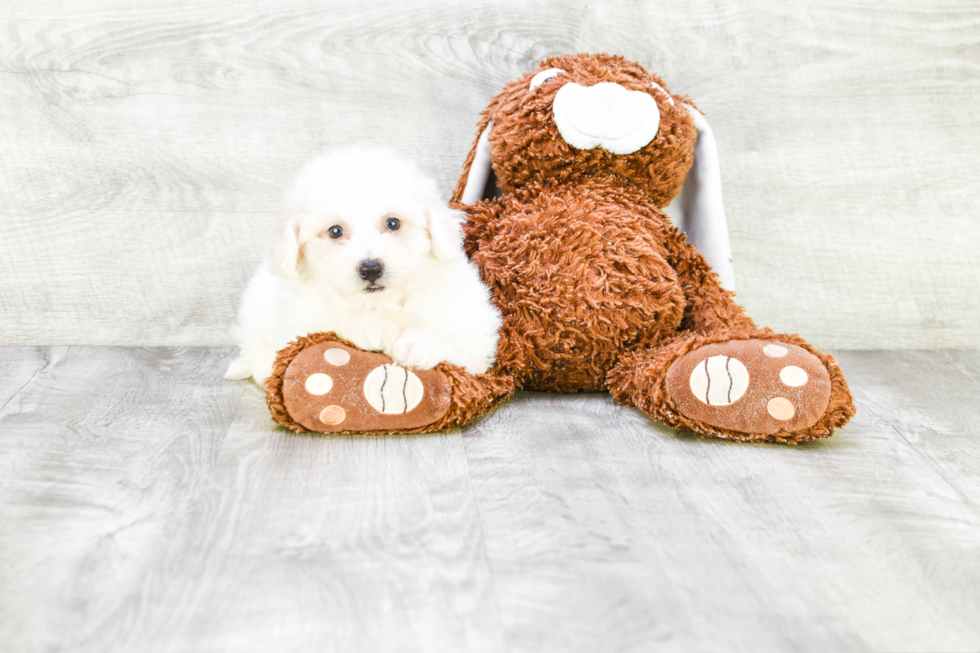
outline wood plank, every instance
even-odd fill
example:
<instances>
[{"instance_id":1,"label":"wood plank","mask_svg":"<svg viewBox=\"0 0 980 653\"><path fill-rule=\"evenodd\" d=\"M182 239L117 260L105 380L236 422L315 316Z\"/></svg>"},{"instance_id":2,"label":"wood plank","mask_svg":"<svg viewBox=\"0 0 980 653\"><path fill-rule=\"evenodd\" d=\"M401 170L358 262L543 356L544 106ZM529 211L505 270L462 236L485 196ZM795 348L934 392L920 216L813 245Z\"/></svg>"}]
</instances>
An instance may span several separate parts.
<instances>
[{"instance_id":1,"label":"wood plank","mask_svg":"<svg viewBox=\"0 0 980 653\"><path fill-rule=\"evenodd\" d=\"M944 354L898 355L876 351L842 359L860 408L855 421L831 440L796 447L729 443L675 433L600 395L557 396L526 393L465 434L465 443L507 636L514 650L539 652L685 650L780 651L784 650L967 651L980 649L980 514L975 472L980 443L975 436L980 378L975 373L977 354L954 366ZM927 389L930 378L945 375L950 393ZM914 368L922 382L896 380ZM941 456L923 450L927 441Z\"/></svg>"},{"instance_id":2,"label":"wood plank","mask_svg":"<svg viewBox=\"0 0 980 653\"><path fill-rule=\"evenodd\" d=\"M980 220L976 220L980 172L980 71L975 64L980 33L977 4L966 0L770 4L761 0L696 4L551 2L529 14L518 0L490 0L450 5L434 0L351 4L336 0L254 0L214 3L114 0L5 1L0 18L0 143L0 243L1 344L227 344L237 296L254 267L277 210L282 187L305 158L327 145L358 139L379 140L415 157L449 190L470 142L478 113L503 83L531 69L548 53L615 50L663 74L673 91L689 93L707 113L718 137L741 298L759 322L809 336L825 346L864 348L975 346L980 340L980 269L971 258L980 246Z\"/></svg>"},{"instance_id":3,"label":"wood plank","mask_svg":"<svg viewBox=\"0 0 980 653\"><path fill-rule=\"evenodd\" d=\"M130 635L140 651L162 637L167 650L196 651L503 651L495 592L459 432L421 437L304 436L273 429L260 390L249 385L218 460L211 484L189 511L187 525L174 550L159 562L168 576L150 596L146 623Z\"/></svg>"},{"instance_id":4,"label":"wood plank","mask_svg":"<svg viewBox=\"0 0 980 653\"><path fill-rule=\"evenodd\" d=\"M184 515L206 485L243 389L220 378L231 354L230 350L86 348L73 347L34 352L45 364L32 381L0 409L0 515L0 636L7 651L140 650L126 647L127 634L147 619L145 593L167 579L167 569L154 563L170 553L185 521ZM0 348L0 361L15 360L31 350Z\"/></svg>"},{"instance_id":5,"label":"wood plank","mask_svg":"<svg viewBox=\"0 0 980 653\"><path fill-rule=\"evenodd\" d=\"M496 601L459 433L414 438L307 438L273 428L260 390L254 385L220 379L232 353L228 350L75 348L54 350L44 371L0 414L0 469L4 491L0 496L0 636L11 651L275 651L502 650ZM19 350L0 349L2 361Z\"/></svg>"},{"instance_id":6,"label":"wood plank","mask_svg":"<svg viewBox=\"0 0 980 653\"><path fill-rule=\"evenodd\" d=\"M19 396L24 389L32 382L38 373L46 366L47 362L44 350L31 347L3 348L0 357L0 410L5 409L7 404Z\"/></svg>"},{"instance_id":7,"label":"wood plank","mask_svg":"<svg viewBox=\"0 0 980 653\"><path fill-rule=\"evenodd\" d=\"M902 438L960 493L964 500L980 512L980 447L978 443L978 391L980 387L980 352L959 350L942 352L906 351L879 355L875 352L840 352L838 359L843 368L861 380L857 397L867 420L883 430L890 429Z\"/></svg>"}]
</instances>

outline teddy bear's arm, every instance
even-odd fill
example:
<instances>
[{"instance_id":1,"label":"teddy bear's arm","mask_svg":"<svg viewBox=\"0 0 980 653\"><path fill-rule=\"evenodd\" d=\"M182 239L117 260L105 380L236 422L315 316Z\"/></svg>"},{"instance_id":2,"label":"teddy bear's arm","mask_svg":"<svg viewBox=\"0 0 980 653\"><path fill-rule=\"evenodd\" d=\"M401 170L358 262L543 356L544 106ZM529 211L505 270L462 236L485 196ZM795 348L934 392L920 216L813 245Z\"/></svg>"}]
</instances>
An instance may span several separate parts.
<instances>
[{"instance_id":1,"label":"teddy bear's arm","mask_svg":"<svg viewBox=\"0 0 980 653\"><path fill-rule=\"evenodd\" d=\"M668 262L677 274L687 300L681 329L702 334L716 333L720 331L735 328L757 328L752 319L746 315L743 308L735 302L734 293L722 288L719 277L692 244L688 243L684 235L671 226L665 235Z\"/></svg>"}]
</instances>

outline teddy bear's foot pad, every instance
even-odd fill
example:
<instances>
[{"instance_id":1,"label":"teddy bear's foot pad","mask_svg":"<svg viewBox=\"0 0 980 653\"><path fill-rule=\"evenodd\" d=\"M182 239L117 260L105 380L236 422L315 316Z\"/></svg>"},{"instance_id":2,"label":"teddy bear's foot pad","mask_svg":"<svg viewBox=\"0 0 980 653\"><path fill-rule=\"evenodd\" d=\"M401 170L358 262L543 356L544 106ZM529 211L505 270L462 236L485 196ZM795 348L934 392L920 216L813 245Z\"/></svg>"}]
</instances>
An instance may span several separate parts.
<instances>
[{"instance_id":1,"label":"teddy bear's foot pad","mask_svg":"<svg viewBox=\"0 0 980 653\"><path fill-rule=\"evenodd\" d=\"M819 420L829 404L831 389L829 373L819 358L801 347L777 341L750 339L709 344L687 353L672 364L666 375L666 389L677 410L687 418L714 427L747 434L771 435L780 432L795 432L807 429Z\"/></svg>"},{"instance_id":2,"label":"teddy bear's foot pad","mask_svg":"<svg viewBox=\"0 0 980 653\"><path fill-rule=\"evenodd\" d=\"M434 423L448 411L451 390L448 378L437 369L415 370L400 366L383 354L365 352L335 341L324 341L308 347L295 356L284 373L282 393L284 404L291 418L310 431L327 433L394 432L416 429Z\"/></svg>"}]
</instances>

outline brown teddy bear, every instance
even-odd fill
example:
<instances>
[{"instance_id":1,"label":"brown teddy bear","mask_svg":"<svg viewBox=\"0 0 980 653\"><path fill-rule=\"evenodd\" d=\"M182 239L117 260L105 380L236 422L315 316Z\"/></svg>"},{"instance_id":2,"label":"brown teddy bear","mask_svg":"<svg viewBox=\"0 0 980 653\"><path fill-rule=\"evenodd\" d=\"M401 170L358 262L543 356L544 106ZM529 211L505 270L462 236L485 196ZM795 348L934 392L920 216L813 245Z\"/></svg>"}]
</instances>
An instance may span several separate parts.
<instances>
[{"instance_id":1,"label":"brown teddy bear","mask_svg":"<svg viewBox=\"0 0 980 653\"><path fill-rule=\"evenodd\" d=\"M561 392L609 390L614 397L673 427L722 438L793 443L829 436L855 413L845 378L834 360L796 335L779 334L756 325L733 300L733 277L714 141L705 119L686 97L671 95L660 78L621 57L602 54L550 57L535 71L507 85L484 112L452 201L469 215L464 227L466 252L478 266L504 318L496 366L480 377L444 363L429 371L405 370L380 354L364 352L328 333L301 338L281 352L266 389L273 418L290 429L326 432L428 432L465 424L509 397L516 388ZM329 374L334 380L329 396L309 393L304 381L312 374Z\"/></svg>"}]
</instances>

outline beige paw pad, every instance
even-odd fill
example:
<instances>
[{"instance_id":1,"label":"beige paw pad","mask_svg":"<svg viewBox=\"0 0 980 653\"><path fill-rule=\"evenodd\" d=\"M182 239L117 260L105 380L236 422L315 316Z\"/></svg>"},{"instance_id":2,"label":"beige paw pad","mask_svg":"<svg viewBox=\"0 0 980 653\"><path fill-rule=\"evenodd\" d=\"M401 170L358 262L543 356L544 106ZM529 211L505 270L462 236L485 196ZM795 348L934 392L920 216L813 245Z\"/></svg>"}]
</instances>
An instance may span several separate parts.
<instances>
[{"instance_id":1,"label":"beige paw pad","mask_svg":"<svg viewBox=\"0 0 980 653\"><path fill-rule=\"evenodd\" d=\"M342 407L335 405L331 405L324 408L319 414L320 421L329 426L335 426L341 424L346 418L346 412Z\"/></svg>"},{"instance_id":2,"label":"beige paw pad","mask_svg":"<svg viewBox=\"0 0 980 653\"><path fill-rule=\"evenodd\" d=\"M808 377L806 371L799 367L790 365L783 368L782 369L779 374L780 379L785 385L793 387L800 387L806 384Z\"/></svg>"},{"instance_id":3,"label":"beige paw pad","mask_svg":"<svg viewBox=\"0 0 980 653\"><path fill-rule=\"evenodd\" d=\"M783 346L775 344L768 344L764 346L763 351L766 356L777 358L786 356L788 352L787 348Z\"/></svg>"},{"instance_id":4,"label":"beige paw pad","mask_svg":"<svg viewBox=\"0 0 980 653\"><path fill-rule=\"evenodd\" d=\"M337 366L342 366L347 364L350 360L350 355L346 350L339 348L330 348L325 351L323 356L326 361L332 365Z\"/></svg>"},{"instance_id":5,"label":"beige paw pad","mask_svg":"<svg viewBox=\"0 0 980 653\"><path fill-rule=\"evenodd\" d=\"M767 404L767 411L773 418L781 421L785 421L791 419L795 415L796 411L794 406L788 399L781 397L774 397Z\"/></svg>"},{"instance_id":6,"label":"beige paw pad","mask_svg":"<svg viewBox=\"0 0 980 653\"><path fill-rule=\"evenodd\" d=\"M364 381L364 395L370 405L379 412L385 414L405 414L414 409L421 401L424 395L424 386L413 372L393 363L379 366L370 372Z\"/></svg>"},{"instance_id":7,"label":"beige paw pad","mask_svg":"<svg viewBox=\"0 0 980 653\"><path fill-rule=\"evenodd\" d=\"M731 404L743 396L749 384L749 373L745 366L737 359L723 355L716 355L703 360L694 369L691 374L689 384L692 392L697 399L706 404L716 406L723 406Z\"/></svg>"},{"instance_id":8,"label":"beige paw pad","mask_svg":"<svg viewBox=\"0 0 980 653\"><path fill-rule=\"evenodd\" d=\"M323 395L329 392L333 385L333 380L329 375L322 373L314 373L307 378L305 382L305 389L309 394L318 396Z\"/></svg>"}]
</instances>

